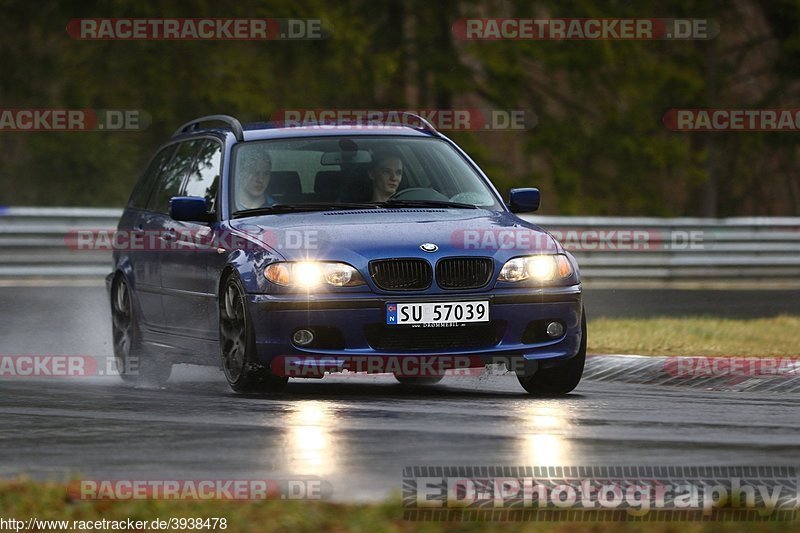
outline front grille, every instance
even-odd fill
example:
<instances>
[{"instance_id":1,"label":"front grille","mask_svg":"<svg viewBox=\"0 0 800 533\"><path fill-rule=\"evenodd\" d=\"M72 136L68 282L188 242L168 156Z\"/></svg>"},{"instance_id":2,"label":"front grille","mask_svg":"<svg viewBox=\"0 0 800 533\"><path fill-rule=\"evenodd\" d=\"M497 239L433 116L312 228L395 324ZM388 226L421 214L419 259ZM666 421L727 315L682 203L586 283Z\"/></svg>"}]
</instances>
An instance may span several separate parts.
<instances>
[{"instance_id":1,"label":"front grille","mask_svg":"<svg viewBox=\"0 0 800 533\"><path fill-rule=\"evenodd\" d=\"M440 260L437 264L436 269L436 274L437 284L443 289L471 289L483 287L489 283L493 272L493 261L489 258L482 258L464 257L462 258L448 258Z\"/></svg>"},{"instance_id":2,"label":"front grille","mask_svg":"<svg viewBox=\"0 0 800 533\"><path fill-rule=\"evenodd\" d=\"M434 327L426 328L408 328L388 326L381 324L372 324L365 326L364 331L368 342L373 349L384 351L406 351L410 352L429 351L437 351L453 349L474 349L487 348L497 345L502 338L507 322L498 320L482 325L469 325L457 327L441 328Z\"/></svg>"},{"instance_id":3,"label":"front grille","mask_svg":"<svg viewBox=\"0 0 800 533\"><path fill-rule=\"evenodd\" d=\"M407 258L409 259L394 259L374 261L370 262L369 267L371 276L377 286L384 290L423 290L431 286L432 276L432 267L426 260Z\"/></svg>"}]
</instances>

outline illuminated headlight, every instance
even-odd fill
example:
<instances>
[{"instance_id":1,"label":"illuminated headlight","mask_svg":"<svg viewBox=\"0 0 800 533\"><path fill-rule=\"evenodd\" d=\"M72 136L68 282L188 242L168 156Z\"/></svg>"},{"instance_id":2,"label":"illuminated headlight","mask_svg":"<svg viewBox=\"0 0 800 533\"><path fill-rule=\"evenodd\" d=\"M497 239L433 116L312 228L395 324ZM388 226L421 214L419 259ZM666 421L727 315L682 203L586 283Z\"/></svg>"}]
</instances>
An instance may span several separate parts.
<instances>
[{"instance_id":1,"label":"illuminated headlight","mask_svg":"<svg viewBox=\"0 0 800 533\"><path fill-rule=\"evenodd\" d=\"M279 262L268 265L264 271L266 279L278 285L302 288L312 288L324 284L340 287L357 286L365 283L358 271L350 265L343 263L306 261L308 262Z\"/></svg>"},{"instance_id":2,"label":"illuminated headlight","mask_svg":"<svg viewBox=\"0 0 800 533\"><path fill-rule=\"evenodd\" d=\"M531 279L535 281L544 282L567 278L573 274L572 266L566 256L562 255L536 255L530 256L514 258L505 263L498 277L498 281L517 282Z\"/></svg>"},{"instance_id":3,"label":"illuminated headlight","mask_svg":"<svg viewBox=\"0 0 800 533\"><path fill-rule=\"evenodd\" d=\"M309 288L319 285L322 281L322 266L312 262L301 262L299 263L295 263L292 267L292 277L294 284L300 287Z\"/></svg>"}]
</instances>

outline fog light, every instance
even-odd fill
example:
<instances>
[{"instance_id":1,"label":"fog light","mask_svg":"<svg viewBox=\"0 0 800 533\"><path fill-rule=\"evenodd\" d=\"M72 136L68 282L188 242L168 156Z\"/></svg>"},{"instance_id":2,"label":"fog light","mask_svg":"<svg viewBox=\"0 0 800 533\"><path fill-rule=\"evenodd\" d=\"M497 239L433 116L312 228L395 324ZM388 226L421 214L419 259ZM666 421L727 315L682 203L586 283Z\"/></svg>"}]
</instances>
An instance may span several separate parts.
<instances>
[{"instance_id":1,"label":"fog light","mask_svg":"<svg viewBox=\"0 0 800 533\"><path fill-rule=\"evenodd\" d=\"M559 322L551 322L546 326L546 331L547 335L551 338L556 338L561 337L564 333L564 326Z\"/></svg>"},{"instance_id":2,"label":"fog light","mask_svg":"<svg viewBox=\"0 0 800 533\"><path fill-rule=\"evenodd\" d=\"M312 331L307 329L303 329L296 331L293 335L293 342L298 345L303 346L309 345L314 339L314 335Z\"/></svg>"}]
</instances>

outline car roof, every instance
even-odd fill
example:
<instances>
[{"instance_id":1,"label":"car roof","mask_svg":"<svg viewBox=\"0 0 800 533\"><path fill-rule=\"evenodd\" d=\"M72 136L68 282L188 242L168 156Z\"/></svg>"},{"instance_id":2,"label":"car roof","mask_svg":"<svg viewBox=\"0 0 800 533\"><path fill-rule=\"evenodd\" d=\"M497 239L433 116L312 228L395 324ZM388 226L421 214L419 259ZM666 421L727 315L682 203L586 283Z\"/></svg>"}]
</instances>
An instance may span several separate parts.
<instances>
[{"instance_id":1,"label":"car roof","mask_svg":"<svg viewBox=\"0 0 800 533\"><path fill-rule=\"evenodd\" d=\"M414 116L421 121L422 127L418 128L407 124L386 124L374 123L368 124L336 123L332 124L290 125L280 122L265 122L251 123L243 125L233 117L226 115L214 115L196 119L183 125L172 135L172 140L179 140L200 135L212 135L224 138L232 135L238 142L288 138L309 138L344 135L349 136L394 136L417 137L444 137L424 119ZM227 122L229 127L199 127L204 122Z\"/></svg>"},{"instance_id":2,"label":"car roof","mask_svg":"<svg viewBox=\"0 0 800 533\"><path fill-rule=\"evenodd\" d=\"M244 132L244 141L248 141L298 137L314 137L346 135L351 136L380 136L437 137L429 132L402 126L364 126L340 124L336 125L323 125L279 127L256 123L243 126Z\"/></svg>"}]
</instances>

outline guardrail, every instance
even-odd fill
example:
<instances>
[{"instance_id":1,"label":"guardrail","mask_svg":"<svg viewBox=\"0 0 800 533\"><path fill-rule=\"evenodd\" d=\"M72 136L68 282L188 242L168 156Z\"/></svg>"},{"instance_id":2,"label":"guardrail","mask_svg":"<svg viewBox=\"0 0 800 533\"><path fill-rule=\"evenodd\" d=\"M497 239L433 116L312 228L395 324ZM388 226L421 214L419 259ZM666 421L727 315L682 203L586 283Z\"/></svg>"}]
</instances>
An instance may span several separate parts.
<instances>
[{"instance_id":1,"label":"guardrail","mask_svg":"<svg viewBox=\"0 0 800 533\"><path fill-rule=\"evenodd\" d=\"M0 209L0 278L35 277L47 278L51 277L102 278L111 271L111 253L107 251L78 251L68 248L65 237L69 231L82 228L89 229L115 228L121 215L122 209L77 208L11 207Z\"/></svg>"},{"instance_id":2,"label":"guardrail","mask_svg":"<svg viewBox=\"0 0 800 533\"><path fill-rule=\"evenodd\" d=\"M621 282L694 282L703 284L714 281L753 283L775 282L800 284L800 218L731 218L725 219L671 218L561 217L524 215L525 219L536 223L550 231L578 258L584 279L590 282L605 282L615 285ZM110 271L110 251L75 251L66 246L65 235L77 229L114 229L121 213L120 209L12 207L0 209L0 278L43 277L101 278ZM511 239L515 236L493 234L492 238Z\"/></svg>"},{"instance_id":3,"label":"guardrail","mask_svg":"<svg viewBox=\"0 0 800 533\"><path fill-rule=\"evenodd\" d=\"M584 278L590 281L660 281L709 283L718 281L748 284L785 283L800 285L800 218L759 217L715 219L693 218L591 217L563 217L523 216L527 220L538 224L554 234L577 258Z\"/></svg>"}]
</instances>

